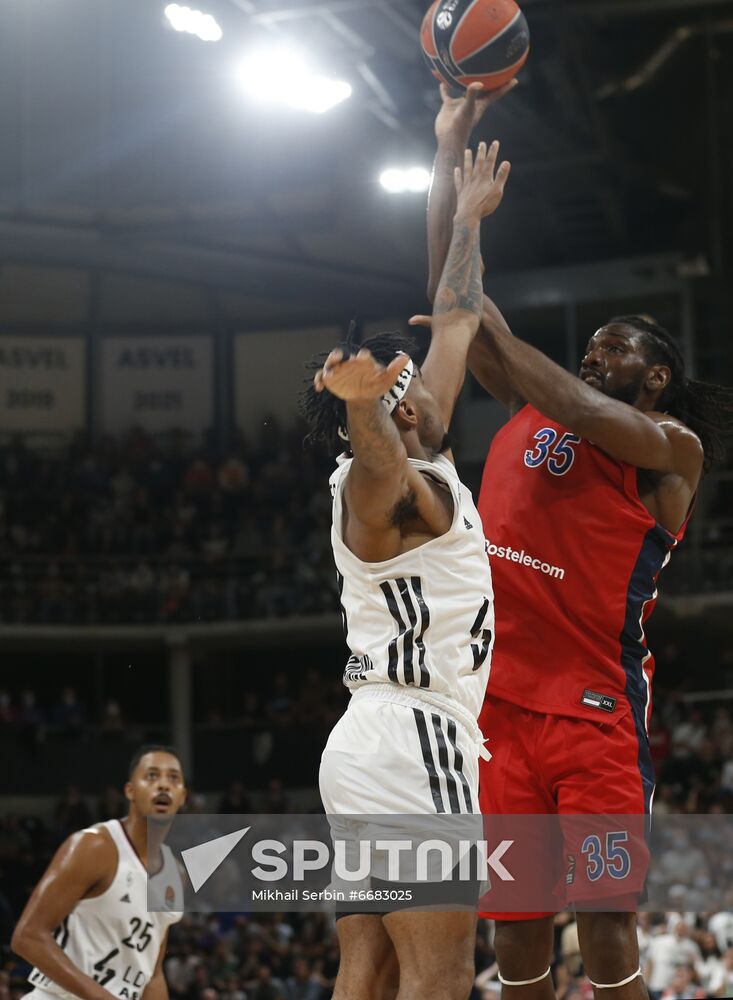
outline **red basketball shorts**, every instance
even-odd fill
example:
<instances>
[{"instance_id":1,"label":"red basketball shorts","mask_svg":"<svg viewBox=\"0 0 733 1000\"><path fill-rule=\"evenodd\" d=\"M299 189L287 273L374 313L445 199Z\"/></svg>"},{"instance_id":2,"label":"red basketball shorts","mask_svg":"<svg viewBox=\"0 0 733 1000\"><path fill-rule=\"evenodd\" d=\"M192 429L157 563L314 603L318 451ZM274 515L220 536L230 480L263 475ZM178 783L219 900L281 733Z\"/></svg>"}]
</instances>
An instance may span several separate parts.
<instances>
[{"instance_id":1,"label":"red basketball shorts","mask_svg":"<svg viewBox=\"0 0 733 1000\"><path fill-rule=\"evenodd\" d=\"M602 910L594 901L611 900L615 909L635 910L644 885L649 859L646 834L654 786L653 769L642 718L632 711L613 723L541 714L499 699L487 698L479 721L493 759L479 762L479 798L484 816L559 816L561 845L553 860L557 867L558 900ZM494 919L523 920L550 915L544 912L485 912L480 915ZM594 816L593 835L589 837L587 816ZM618 822L621 817L632 817L631 821ZM490 906L490 895L483 904Z\"/></svg>"}]
</instances>

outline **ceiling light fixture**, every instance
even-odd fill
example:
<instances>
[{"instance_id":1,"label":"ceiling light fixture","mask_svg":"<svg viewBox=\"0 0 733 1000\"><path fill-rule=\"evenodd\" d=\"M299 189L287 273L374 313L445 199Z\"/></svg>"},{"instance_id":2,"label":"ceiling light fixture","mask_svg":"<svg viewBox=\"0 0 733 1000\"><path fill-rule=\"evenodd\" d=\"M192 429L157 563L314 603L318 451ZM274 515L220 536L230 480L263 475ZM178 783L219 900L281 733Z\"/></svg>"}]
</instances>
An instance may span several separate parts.
<instances>
[{"instance_id":1,"label":"ceiling light fixture","mask_svg":"<svg viewBox=\"0 0 733 1000\"><path fill-rule=\"evenodd\" d=\"M410 168L390 168L383 171L380 176L380 183L385 190L392 194L413 193L424 193L430 188L431 172L423 167L412 167Z\"/></svg>"},{"instance_id":2,"label":"ceiling light fixture","mask_svg":"<svg viewBox=\"0 0 733 1000\"><path fill-rule=\"evenodd\" d=\"M350 83L318 73L311 69L304 55L288 47L255 50L243 60L238 71L239 80L248 94L255 99L264 103L279 104L314 113L324 113L349 98L353 92Z\"/></svg>"},{"instance_id":3,"label":"ceiling light fixture","mask_svg":"<svg viewBox=\"0 0 733 1000\"><path fill-rule=\"evenodd\" d=\"M176 3L170 3L164 8L164 13L171 26L175 31L188 33L194 35L203 41L217 42L223 38L223 32L213 15Z\"/></svg>"}]
</instances>

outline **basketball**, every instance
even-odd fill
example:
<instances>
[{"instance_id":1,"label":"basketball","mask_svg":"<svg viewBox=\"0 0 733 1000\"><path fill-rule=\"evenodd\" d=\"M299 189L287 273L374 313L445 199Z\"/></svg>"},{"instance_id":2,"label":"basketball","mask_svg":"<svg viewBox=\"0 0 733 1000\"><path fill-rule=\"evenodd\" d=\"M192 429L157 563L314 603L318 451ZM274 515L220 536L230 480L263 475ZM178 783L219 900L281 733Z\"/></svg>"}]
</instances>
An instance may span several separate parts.
<instances>
[{"instance_id":1,"label":"basketball","mask_svg":"<svg viewBox=\"0 0 733 1000\"><path fill-rule=\"evenodd\" d=\"M514 0L435 0L425 16L421 29L421 45L430 69L437 78L454 87L464 90L473 82L480 82L486 90L497 89L510 81L519 71L528 57L530 44L529 28L524 15Z\"/></svg>"}]
</instances>

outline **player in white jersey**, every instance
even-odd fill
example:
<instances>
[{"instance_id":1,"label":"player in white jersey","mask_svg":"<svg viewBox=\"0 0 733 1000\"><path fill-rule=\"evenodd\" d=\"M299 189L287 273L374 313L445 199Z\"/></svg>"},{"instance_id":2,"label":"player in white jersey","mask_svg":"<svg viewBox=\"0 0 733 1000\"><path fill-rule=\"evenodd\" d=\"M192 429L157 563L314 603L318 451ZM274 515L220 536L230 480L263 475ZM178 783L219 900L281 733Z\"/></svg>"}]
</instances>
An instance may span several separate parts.
<instances>
[{"instance_id":1,"label":"player in white jersey","mask_svg":"<svg viewBox=\"0 0 733 1000\"><path fill-rule=\"evenodd\" d=\"M35 966L28 980L33 988L24 1000L144 1000L167 1000L168 993L162 969L168 929L183 916L183 888L177 864L168 846L148 841L148 817L159 817L161 840L166 828L165 817L173 818L185 801L186 793L182 769L174 749L147 745L134 754L125 791L130 810L124 819L100 823L72 835L60 847L23 911L11 941L13 950ZM156 912L148 912L148 888L156 896Z\"/></svg>"},{"instance_id":2,"label":"player in white jersey","mask_svg":"<svg viewBox=\"0 0 733 1000\"><path fill-rule=\"evenodd\" d=\"M456 177L458 199L453 240L435 302L431 346L421 370L411 358L415 345L395 334L379 335L353 355L348 344L331 352L305 399L304 411L312 426L311 436L337 448L339 439L347 440L349 451L331 480L334 501L332 537L348 643L352 653L344 677L353 694L347 711L333 730L323 754L320 776L321 796L333 828L352 814L477 814L477 762L484 743L476 721L487 683L493 634L493 595L485 541L477 511L455 471L447 433L463 378L468 349L478 329L482 299L479 240L481 219L499 206L510 165L504 163L494 175L499 144L481 145L474 164L470 151ZM399 965L399 1000L466 1000L474 977L475 912L402 911L381 914L347 913L338 922L341 962L333 1000L377 1000L391 995L390 971Z\"/></svg>"}]
</instances>

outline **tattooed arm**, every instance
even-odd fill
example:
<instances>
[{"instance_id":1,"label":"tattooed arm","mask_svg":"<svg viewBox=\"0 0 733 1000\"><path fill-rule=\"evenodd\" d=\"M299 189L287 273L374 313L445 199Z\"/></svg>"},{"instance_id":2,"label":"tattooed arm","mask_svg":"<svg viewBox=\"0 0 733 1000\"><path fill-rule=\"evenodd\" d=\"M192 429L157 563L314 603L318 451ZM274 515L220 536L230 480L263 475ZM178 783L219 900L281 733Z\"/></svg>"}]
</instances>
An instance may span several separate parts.
<instances>
[{"instance_id":1,"label":"tattooed arm","mask_svg":"<svg viewBox=\"0 0 733 1000\"><path fill-rule=\"evenodd\" d=\"M431 346L422 370L425 384L437 401L445 427L449 426L464 379L468 352L479 328L483 307L480 249L480 225L482 218L493 213L501 202L510 167L505 161L494 174L500 144L494 142L489 150L481 143L474 163L470 151L466 150L463 171L456 167L455 181L458 194L456 211L453 221L453 234L434 305Z\"/></svg>"},{"instance_id":2,"label":"tattooed arm","mask_svg":"<svg viewBox=\"0 0 733 1000\"><path fill-rule=\"evenodd\" d=\"M472 85L464 96L454 99L445 85L441 86L442 105L436 121L437 148L428 203L427 224L429 264L428 299L434 301L440 276L446 260L451 237L456 200L453 178L455 168L460 162L471 132L481 119L488 108L516 86L517 81L513 80L501 90L486 93L479 84ZM524 403L504 373L496 354L491 333L496 330L511 333L499 309L489 297L484 294L482 321L478 336L472 342L468 356L468 368L486 390L514 414ZM427 318L421 317L421 322L426 323Z\"/></svg>"}]
</instances>

